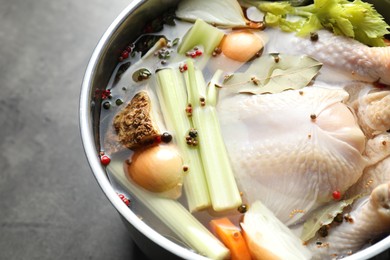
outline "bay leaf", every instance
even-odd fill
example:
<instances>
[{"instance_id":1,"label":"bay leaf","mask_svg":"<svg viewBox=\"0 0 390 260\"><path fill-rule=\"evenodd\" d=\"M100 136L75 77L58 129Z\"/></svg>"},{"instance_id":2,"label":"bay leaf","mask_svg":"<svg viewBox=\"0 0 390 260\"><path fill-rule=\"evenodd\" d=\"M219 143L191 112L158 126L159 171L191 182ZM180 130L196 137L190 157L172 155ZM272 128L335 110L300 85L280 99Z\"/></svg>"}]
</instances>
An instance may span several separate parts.
<instances>
[{"instance_id":1,"label":"bay leaf","mask_svg":"<svg viewBox=\"0 0 390 260\"><path fill-rule=\"evenodd\" d=\"M300 237L302 241L307 241L314 237L316 233L322 226L330 224L338 214L343 212L344 208L352 204L358 197L354 197L349 199L336 202L337 203L332 203L321 208L313 212L306 221L303 226L303 229Z\"/></svg>"},{"instance_id":2,"label":"bay leaf","mask_svg":"<svg viewBox=\"0 0 390 260\"><path fill-rule=\"evenodd\" d=\"M300 55L300 56L285 54L278 54L275 53L271 54L265 55L253 61L249 68L243 73L235 73L234 76L224 86L229 87L233 87L240 93L256 94L277 93L291 89L299 89L307 86L316 75L322 66L322 63L306 55Z\"/></svg>"}]
</instances>

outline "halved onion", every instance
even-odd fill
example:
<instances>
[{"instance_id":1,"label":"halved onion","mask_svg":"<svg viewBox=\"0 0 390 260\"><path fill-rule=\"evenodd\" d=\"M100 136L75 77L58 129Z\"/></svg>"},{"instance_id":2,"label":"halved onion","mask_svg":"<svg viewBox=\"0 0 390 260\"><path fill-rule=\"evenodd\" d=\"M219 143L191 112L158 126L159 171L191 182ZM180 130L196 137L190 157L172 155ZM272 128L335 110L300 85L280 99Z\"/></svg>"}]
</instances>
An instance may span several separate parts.
<instances>
[{"instance_id":1,"label":"halved onion","mask_svg":"<svg viewBox=\"0 0 390 260\"><path fill-rule=\"evenodd\" d=\"M175 148L171 145L157 145L152 147L136 150L127 166L128 176L138 185L151 192L160 193L165 197L169 197L174 199L179 197L181 193L183 178L183 163L181 157Z\"/></svg>"},{"instance_id":2,"label":"halved onion","mask_svg":"<svg viewBox=\"0 0 390 260\"><path fill-rule=\"evenodd\" d=\"M236 61L245 62L249 60L254 57L257 53L261 51L264 46L263 40L256 34L249 30L237 30L239 31L234 31L226 35L222 41L221 46L222 53L226 56Z\"/></svg>"}]
</instances>

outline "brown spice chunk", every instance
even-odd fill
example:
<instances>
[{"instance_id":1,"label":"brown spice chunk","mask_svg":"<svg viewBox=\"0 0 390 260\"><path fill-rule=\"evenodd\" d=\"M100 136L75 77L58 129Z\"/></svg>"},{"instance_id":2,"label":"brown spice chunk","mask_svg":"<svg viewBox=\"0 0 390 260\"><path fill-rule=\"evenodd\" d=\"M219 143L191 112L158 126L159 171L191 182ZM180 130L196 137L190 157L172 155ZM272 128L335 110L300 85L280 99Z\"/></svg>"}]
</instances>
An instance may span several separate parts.
<instances>
[{"instance_id":1,"label":"brown spice chunk","mask_svg":"<svg viewBox=\"0 0 390 260\"><path fill-rule=\"evenodd\" d=\"M142 146L148 145L153 143L155 138L160 135L160 131L153 121L151 114L151 102L149 97L146 92L143 91L136 94L128 105L115 116L113 124L118 136L119 141L126 147L130 149L134 149L138 148Z\"/></svg>"}]
</instances>

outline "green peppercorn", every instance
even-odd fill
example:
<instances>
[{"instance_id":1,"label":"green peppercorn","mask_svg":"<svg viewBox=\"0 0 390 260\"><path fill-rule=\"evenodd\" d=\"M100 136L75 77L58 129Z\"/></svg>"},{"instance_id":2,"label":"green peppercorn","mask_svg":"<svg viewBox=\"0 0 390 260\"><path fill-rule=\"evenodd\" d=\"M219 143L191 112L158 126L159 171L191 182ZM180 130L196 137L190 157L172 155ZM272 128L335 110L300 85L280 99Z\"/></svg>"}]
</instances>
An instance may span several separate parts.
<instances>
[{"instance_id":1,"label":"green peppercorn","mask_svg":"<svg viewBox=\"0 0 390 260\"><path fill-rule=\"evenodd\" d=\"M174 46L178 44L179 40L179 38L175 38L172 42L172 46Z\"/></svg>"},{"instance_id":2,"label":"green peppercorn","mask_svg":"<svg viewBox=\"0 0 390 260\"><path fill-rule=\"evenodd\" d=\"M118 99L117 98L115 102L118 107L120 105L123 104L123 100L119 98Z\"/></svg>"}]
</instances>

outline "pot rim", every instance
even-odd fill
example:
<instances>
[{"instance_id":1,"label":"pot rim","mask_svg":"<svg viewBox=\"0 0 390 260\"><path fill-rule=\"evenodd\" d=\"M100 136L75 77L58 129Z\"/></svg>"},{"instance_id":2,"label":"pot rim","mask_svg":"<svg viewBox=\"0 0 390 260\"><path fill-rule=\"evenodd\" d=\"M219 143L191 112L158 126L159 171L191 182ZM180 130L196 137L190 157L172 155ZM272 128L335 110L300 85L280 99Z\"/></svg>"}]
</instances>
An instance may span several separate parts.
<instances>
[{"instance_id":1,"label":"pot rim","mask_svg":"<svg viewBox=\"0 0 390 260\"><path fill-rule=\"evenodd\" d=\"M87 66L82 83L79 101L79 125L83 147L90 167L95 178L106 196L121 216L125 219L135 228L145 236L158 245L170 252L184 259L206 260L206 258L187 249L177 244L166 238L143 222L134 212L127 207L119 197L109 181L103 168L100 162L99 155L96 150L93 136L92 121L90 110L91 103L92 81L96 71L97 65L103 53L108 47L110 40L114 33L130 14L148 0L132 0L130 4L120 13L107 29L100 39L93 52ZM354 254L342 259L349 260L368 259L376 256L390 247L390 235L380 241Z\"/></svg>"},{"instance_id":2,"label":"pot rim","mask_svg":"<svg viewBox=\"0 0 390 260\"><path fill-rule=\"evenodd\" d=\"M93 135L92 124L92 120L90 111L91 103L92 81L95 74L98 62L101 57L103 52L108 46L109 40L121 24L127 19L128 15L148 0L132 0L130 4L123 10L111 24L100 39L94 50L87 66L81 88L79 103L79 125L83 147L90 167L96 180L106 196L118 212L123 217L134 227L145 236L155 243L168 251L173 253L185 259L197 259L201 260L206 258L184 248L164 237L146 224L125 205L119 197L106 176L106 174L100 162L99 155L96 150Z\"/></svg>"}]
</instances>

